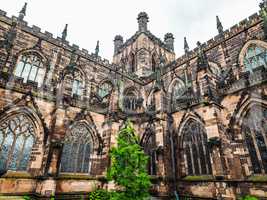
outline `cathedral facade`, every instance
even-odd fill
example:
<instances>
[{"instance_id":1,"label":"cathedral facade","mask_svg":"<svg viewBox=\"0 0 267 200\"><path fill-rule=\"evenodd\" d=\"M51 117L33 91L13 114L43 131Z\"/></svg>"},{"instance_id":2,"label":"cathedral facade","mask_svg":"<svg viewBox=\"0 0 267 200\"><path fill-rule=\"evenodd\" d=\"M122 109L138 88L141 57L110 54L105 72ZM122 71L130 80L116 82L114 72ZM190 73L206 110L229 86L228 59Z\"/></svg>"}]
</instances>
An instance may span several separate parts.
<instances>
[{"instance_id":1,"label":"cathedral facade","mask_svg":"<svg viewBox=\"0 0 267 200\"><path fill-rule=\"evenodd\" d=\"M59 199L78 199L97 188L113 189L114 185L106 181L105 175L110 162L108 154L110 148L116 145L117 133L128 118L132 121L145 153L149 156L148 169L153 184L151 194L160 199L169 199L177 193L181 198L198 199L235 199L248 194L267 200L267 7L267 1L260 3L260 11L225 31L218 17L217 22L218 35L203 44L198 41L196 49L190 50L185 37L184 55L176 59L174 48L174 36L168 32L162 40L152 34L148 26L149 18L146 12L139 13L137 20L138 28L135 34L126 41L118 34L114 39L114 54L112 63L99 56L99 44L93 53L89 54L87 50L69 44L67 40L68 26L63 30L61 37L56 38L49 32L42 32L38 26L29 27L24 19L26 14L26 3L17 17L8 17L4 11L0 10L0 198L28 195L36 199L46 199L53 194Z\"/></svg>"}]
</instances>

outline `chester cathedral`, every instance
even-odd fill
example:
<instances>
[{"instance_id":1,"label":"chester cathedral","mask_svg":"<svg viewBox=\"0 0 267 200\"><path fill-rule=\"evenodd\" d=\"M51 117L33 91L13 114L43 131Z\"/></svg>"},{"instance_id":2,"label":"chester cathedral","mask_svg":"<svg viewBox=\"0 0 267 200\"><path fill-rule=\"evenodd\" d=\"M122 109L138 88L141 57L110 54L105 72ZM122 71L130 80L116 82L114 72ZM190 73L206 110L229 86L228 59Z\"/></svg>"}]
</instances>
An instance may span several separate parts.
<instances>
[{"instance_id":1,"label":"chester cathedral","mask_svg":"<svg viewBox=\"0 0 267 200\"><path fill-rule=\"evenodd\" d=\"M267 199L267 20L267 0L262 0L259 11L233 26L228 30L224 30L221 21L217 16L218 35L206 42L198 42L196 48L191 50L184 37L184 55L176 59L174 48L174 36L170 33L166 33L163 41L149 31L149 18L147 13L139 12L137 19L137 31L132 37L126 40L120 35L115 36L113 60L109 61L99 56L99 43L92 54L74 44L70 45L67 39L68 29L67 24L60 37L56 37L34 25L30 27L25 20L27 5L26 3L17 16L8 17L5 11L0 10L0 199L22 199L25 194L34 199L49 199L52 194L58 199L80 199L96 188L110 189L115 186L105 180L106 170L110 165L109 150L116 145L117 133L129 118L140 139L140 144L149 159L147 169L152 181L151 195L156 199L171 199L175 194L179 194L180 199L215 199L234 200L246 195L252 195L262 200Z\"/></svg>"}]
</instances>

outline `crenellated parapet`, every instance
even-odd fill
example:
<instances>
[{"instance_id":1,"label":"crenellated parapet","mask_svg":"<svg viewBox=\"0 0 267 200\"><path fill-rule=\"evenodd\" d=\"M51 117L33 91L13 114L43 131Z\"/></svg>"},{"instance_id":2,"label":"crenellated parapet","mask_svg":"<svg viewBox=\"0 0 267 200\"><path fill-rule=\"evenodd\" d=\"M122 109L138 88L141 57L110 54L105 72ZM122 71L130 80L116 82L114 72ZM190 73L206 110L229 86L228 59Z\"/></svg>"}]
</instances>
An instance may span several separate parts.
<instances>
[{"instance_id":1,"label":"crenellated parapet","mask_svg":"<svg viewBox=\"0 0 267 200\"><path fill-rule=\"evenodd\" d=\"M226 30L207 41L202 44L201 47L203 51L207 51L223 43L237 35L241 33L258 24L263 22L263 20L259 13L254 13L249 17L232 26L232 27ZM171 63L164 69L164 73L166 73L180 66L197 57L199 50L198 46L192 50L187 50L187 53L181 56Z\"/></svg>"}]
</instances>

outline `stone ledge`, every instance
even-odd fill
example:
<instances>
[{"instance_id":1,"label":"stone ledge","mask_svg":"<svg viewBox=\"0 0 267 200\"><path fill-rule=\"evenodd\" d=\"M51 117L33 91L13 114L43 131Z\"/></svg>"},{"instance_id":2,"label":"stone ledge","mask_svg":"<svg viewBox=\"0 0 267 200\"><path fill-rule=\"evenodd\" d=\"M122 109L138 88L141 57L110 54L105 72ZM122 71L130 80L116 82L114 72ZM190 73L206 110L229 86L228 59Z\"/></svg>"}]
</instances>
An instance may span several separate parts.
<instances>
[{"instance_id":1,"label":"stone ledge","mask_svg":"<svg viewBox=\"0 0 267 200\"><path fill-rule=\"evenodd\" d=\"M79 174L62 174L55 178L57 180L94 180L103 181L107 181L105 177L103 176L94 176Z\"/></svg>"},{"instance_id":2,"label":"stone ledge","mask_svg":"<svg viewBox=\"0 0 267 200\"><path fill-rule=\"evenodd\" d=\"M1 178L5 179L6 178L12 178L16 179L20 178L27 179L33 179L37 178L33 176L29 173L27 172L22 172L8 171L6 174L1 177Z\"/></svg>"}]
</instances>

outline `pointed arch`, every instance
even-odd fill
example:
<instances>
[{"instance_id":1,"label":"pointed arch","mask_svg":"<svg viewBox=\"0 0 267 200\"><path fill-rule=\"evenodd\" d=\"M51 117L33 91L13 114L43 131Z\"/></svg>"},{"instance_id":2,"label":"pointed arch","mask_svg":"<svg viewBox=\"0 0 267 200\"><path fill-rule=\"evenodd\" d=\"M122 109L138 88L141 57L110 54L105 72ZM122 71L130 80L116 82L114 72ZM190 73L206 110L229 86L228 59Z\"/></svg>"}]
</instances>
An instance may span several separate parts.
<instances>
[{"instance_id":1,"label":"pointed arch","mask_svg":"<svg viewBox=\"0 0 267 200\"><path fill-rule=\"evenodd\" d=\"M147 166L149 175L157 175L157 150L156 137L155 124L153 123L149 123L146 128L141 138L140 143L140 144L143 148L145 153L148 157L148 164Z\"/></svg>"},{"instance_id":2,"label":"pointed arch","mask_svg":"<svg viewBox=\"0 0 267 200\"><path fill-rule=\"evenodd\" d=\"M87 89L88 83L89 85L88 79L85 72L84 71L80 66L74 66L72 70L66 69L64 71L62 88L64 92L64 94L77 98L82 98L86 95Z\"/></svg>"},{"instance_id":3,"label":"pointed arch","mask_svg":"<svg viewBox=\"0 0 267 200\"><path fill-rule=\"evenodd\" d=\"M168 87L168 95L172 103L173 101L173 103L182 96L185 92L186 87L184 81L178 77L176 78L174 78L171 82Z\"/></svg>"},{"instance_id":4,"label":"pointed arch","mask_svg":"<svg viewBox=\"0 0 267 200\"><path fill-rule=\"evenodd\" d=\"M212 174L211 162L210 153L208 147L208 140L207 135L204 124L200 121L198 117L190 115L186 115L188 116L183 119L185 119L181 124L178 134L180 134L178 147L179 147L181 161L181 168L185 173L185 175L195 175Z\"/></svg>"},{"instance_id":5,"label":"pointed arch","mask_svg":"<svg viewBox=\"0 0 267 200\"><path fill-rule=\"evenodd\" d=\"M60 168L61 172L70 173L87 173L89 174L91 167L91 157L93 153L94 149L93 135L92 135L90 127L83 121L79 121L71 125L68 130L64 139L64 144L62 154L61 162L61 166Z\"/></svg>"},{"instance_id":6,"label":"pointed arch","mask_svg":"<svg viewBox=\"0 0 267 200\"><path fill-rule=\"evenodd\" d=\"M243 66L243 71L248 71L252 72L254 70L253 69L263 66L266 68L267 68L267 43L263 41L259 40L249 40L242 48L239 54L239 59L238 57L239 64L242 68Z\"/></svg>"},{"instance_id":7,"label":"pointed arch","mask_svg":"<svg viewBox=\"0 0 267 200\"><path fill-rule=\"evenodd\" d=\"M23 105L21 101L15 105L6 109L0 114L0 170L29 171L34 168L41 168L42 161L43 157L45 140L45 131L42 120L37 113L33 109L26 105ZM39 152L35 160L30 160L30 156L36 156L36 152ZM35 144L34 151L33 149L34 143Z\"/></svg>"},{"instance_id":8,"label":"pointed arch","mask_svg":"<svg viewBox=\"0 0 267 200\"><path fill-rule=\"evenodd\" d=\"M260 174L267 173L267 119L267 100L266 96L261 96L260 94L254 93L250 94L244 93L240 98L236 108L230 121L229 127L232 132L234 142L242 143L245 149L249 154L244 157L247 161L249 167L250 173Z\"/></svg>"},{"instance_id":9,"label":"pointed arch","mask_svg":"<svg viewBox=\"0 0 267 200\"><path fill-rule=\"evenodd\" d=\"M136 71L136 66L137 68L136 63L136 57L134 53L132 52L130 52L128 61L129 67L128 72L133 73Z\"/></svg>"},{"instance_id":10,"label":"pointed arch","mask_svg":"<svg viewBox=\"0 0 267 200\"><path fill-rule=\"evenodd\" d=\"M34 82L38 84L38 88L42 86L46 75L49 69L48 66L48 60L43 54L38 51L33 49L28 49L30 50L25 50L21 52L17 55L17 59L16 64L14 68L13 73L16 77L22 78L24 83L25 83L29 81Z\"/></svg>"}]
</instances>

